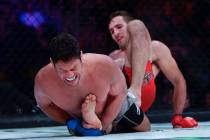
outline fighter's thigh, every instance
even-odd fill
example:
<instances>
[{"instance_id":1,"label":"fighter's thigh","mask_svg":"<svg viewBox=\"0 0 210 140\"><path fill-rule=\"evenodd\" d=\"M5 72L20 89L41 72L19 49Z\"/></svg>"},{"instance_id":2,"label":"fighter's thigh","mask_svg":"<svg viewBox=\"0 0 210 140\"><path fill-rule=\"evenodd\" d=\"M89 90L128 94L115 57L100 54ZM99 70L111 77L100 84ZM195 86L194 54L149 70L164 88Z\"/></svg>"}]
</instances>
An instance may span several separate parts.
<instances>
[{"instance_id":1,"label":"fighter's thigh","mask_svg":"<svg viewBox=\"0 0 210 140\"><path fill-rule=\"evenodd\" d=\"M133 127L134 130L142 132L149 131L151 129L151 125L149 119L148 118L144 113L144 117L142 122L137 126Z\"/></svg>"}]
</instances>

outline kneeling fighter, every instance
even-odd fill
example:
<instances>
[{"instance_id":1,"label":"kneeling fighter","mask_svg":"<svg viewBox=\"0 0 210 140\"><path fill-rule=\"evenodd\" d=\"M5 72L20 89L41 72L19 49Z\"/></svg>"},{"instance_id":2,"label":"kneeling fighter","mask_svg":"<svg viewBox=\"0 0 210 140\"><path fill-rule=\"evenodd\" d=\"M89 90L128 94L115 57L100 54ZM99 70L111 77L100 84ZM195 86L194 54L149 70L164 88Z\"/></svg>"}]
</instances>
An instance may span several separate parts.
<instances>
[{"instance_id":1,"label":"kneeling fighter","mask_svg":"<svg viewBox=\"0 0 210 140\"><path fill-rule=\"evenodd\" d=\"M150 122L143 112L137 107L135 103L138 102L132 93L127 94L127 88L124 76L119 68L112 59L107 56L98 54L82 54L77 41L74 37L66 33L62 33L52 39L49 46L51 63L43 67L37 74L35 78L34 95L37 103L45 114L54 120L61 123L66 123L71 130L76 131L75 133L81 135L89 135L89 130L93 130L86 127L96 126L94 130L110 132L113 124L118 123L131 126L136 131L146 131L150 130ZM88 121L89 117L83 115L85 112L85 102L87 102L90 95L94 95L95 97L95 118L93 122Z\"/></svg>"}]
</instances>

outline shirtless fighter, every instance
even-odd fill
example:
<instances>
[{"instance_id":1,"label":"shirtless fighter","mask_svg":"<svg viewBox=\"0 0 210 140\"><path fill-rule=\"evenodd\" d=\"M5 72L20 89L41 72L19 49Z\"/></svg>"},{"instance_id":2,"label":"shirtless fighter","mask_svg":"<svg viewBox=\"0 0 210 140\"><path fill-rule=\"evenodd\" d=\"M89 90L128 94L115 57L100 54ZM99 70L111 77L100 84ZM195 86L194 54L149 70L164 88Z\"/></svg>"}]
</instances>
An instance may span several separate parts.
<instances>
[{"instance_id":1,"label":"shirtless fighter","mask_svg":"<svg viewBox=\"0 0 210 140\"><path fill-rule=\"evenodd\" d=\"M54 120L61 123L66 123L68 128L69 122L74 119L79 119L83 117L81 127L93 128L101 129L109 133L112 125L119 124L125 125L136 131L146 131L150 130L150 122L142 110L137 107L136 103L138 99L130 93L127 93L127 89L126 82L121 70L119 68L111 58L107 56L98 54L82 54L77 41L74 37L66 33L62 33L52 39L49 46L50 50L50 57L51 63L43 67L37 74L35 78L35 83L34 92L37 103L43 112L48 116ZM89 119L94 117L93 121Z\"/></svg>"},{"instance_id":2,"label":"shirtless fighter","mask_svg":"<svg viewBox=\"0 0 210 140\"><path fill-rule=\"evenodd\" d=\"M163 73L172 84L174 86L173 103L173 112L174 114L172 119L172 123L173 127L192 127L197 126L196 120L190 117L183 117L182 114L186 98L186 83L184 78L174 58L173 58L169 49L166 45L159 41L154 41L152 40L150 44L149 59L146 65L143 83L140 89L139 94L141 102L141 107L143 111L147 111L151 106L155 99L156 93L155 78L161 70ZM129 42L135 42L134 45L140 43L146 39L143 38L149 38L141 36L149 36L148 31L144 25L141 20L134 19L125 11L116 11L110 15L109 30L111 35L113 39L118 45L120 49L113 51L110 55L118 64L122 70L127 80L128 87L132 81L132 61L136 61L136 63L140 62L141 57L134 59L130 59L134 52L132 50L133 44Z\"/></svg>"}]
</instances>

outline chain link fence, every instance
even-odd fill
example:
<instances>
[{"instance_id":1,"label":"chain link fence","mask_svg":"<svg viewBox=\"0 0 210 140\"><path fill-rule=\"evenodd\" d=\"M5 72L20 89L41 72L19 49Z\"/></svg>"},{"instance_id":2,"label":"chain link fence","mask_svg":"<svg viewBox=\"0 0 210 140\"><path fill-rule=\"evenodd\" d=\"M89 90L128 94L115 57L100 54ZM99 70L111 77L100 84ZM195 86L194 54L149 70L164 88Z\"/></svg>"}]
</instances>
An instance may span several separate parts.
<instances>
[{"instance_id":1,"label":"chain link fence","mask_svg":"<svg viewBox=\"0 0 210 140\"><path fill-rule=\"evenodd\" d=\"M1 0L0 3L0 64L0 115L21 115L25 114L29 115L40 114L39 108L37 108L33 93L34 78L38 70L43 66L49 62L49 58L46 50L47 50L49 40L59 32L68 32L77 37L84 52L91 52L104 54L108 54L118 47L113 42L109 34L107 21L110 13L117 10L126 10L137 18L142 20L148 28L153 40L159 40L165 43L170 49L186 79L188 88L188 95L189 101L188 108L194 109L203 107L210 108L210 73L209 69L210 61L210 51L209 47L210 39L210 11L210 1L206 0L162 0L158 1L148 0L117 0L113 1L91 0L84 1L78 0L28 0ZM152 106L159 109L171 108L171 85L161 73L156 80L158 91L157 102Z\"/></svg>"}]
</instances>

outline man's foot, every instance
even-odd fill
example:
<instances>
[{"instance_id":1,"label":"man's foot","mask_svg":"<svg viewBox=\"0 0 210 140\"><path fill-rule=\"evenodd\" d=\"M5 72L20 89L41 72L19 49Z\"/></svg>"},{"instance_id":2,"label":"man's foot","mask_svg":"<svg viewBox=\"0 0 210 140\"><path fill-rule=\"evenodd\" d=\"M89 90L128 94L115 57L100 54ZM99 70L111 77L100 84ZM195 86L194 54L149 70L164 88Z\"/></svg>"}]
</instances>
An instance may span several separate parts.
<instances>
[{"instance_id":1,"label":"man's foot","mask_svg":"<svg viewBox=\"0 0 210 140\"><path fill-rule=\"evenodd\" d=\"M96 96L91 94L89 94L85 99L84 103L82 105L82 110L83 122L83 126L86 128L93 128L102 129L102 125L101 122L95 112L96 102Z\"/></svg>"}]
</instances>

